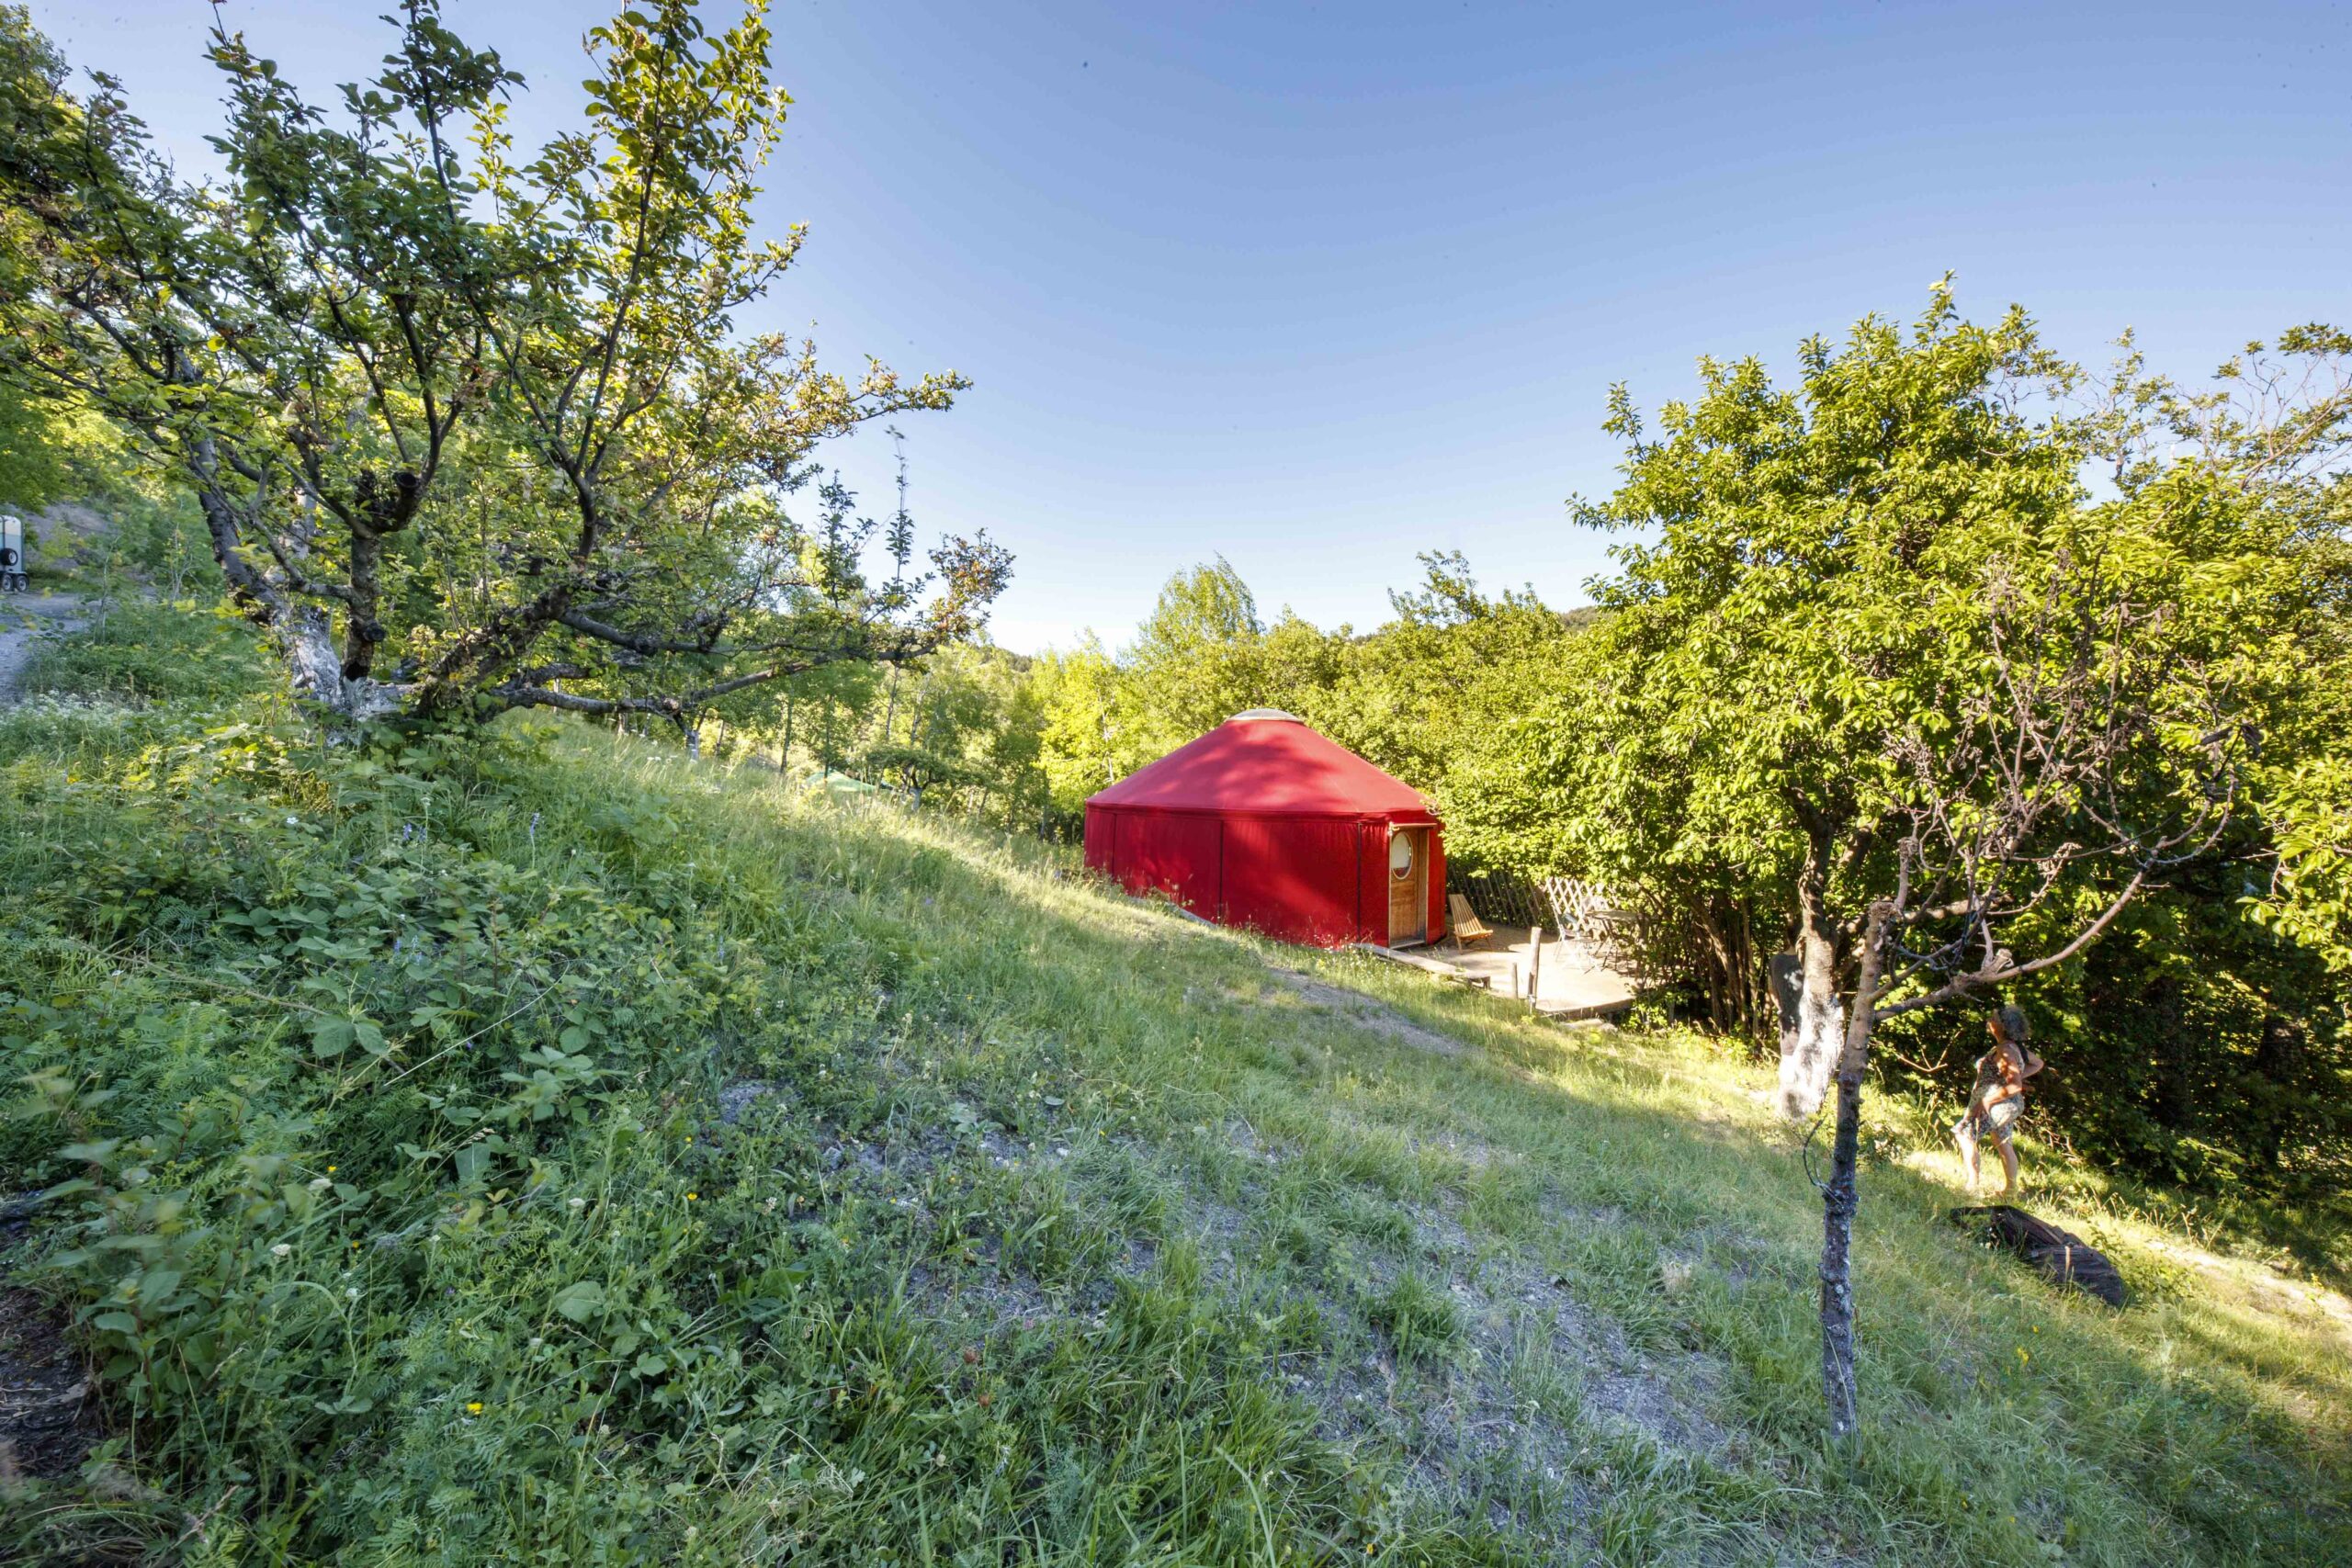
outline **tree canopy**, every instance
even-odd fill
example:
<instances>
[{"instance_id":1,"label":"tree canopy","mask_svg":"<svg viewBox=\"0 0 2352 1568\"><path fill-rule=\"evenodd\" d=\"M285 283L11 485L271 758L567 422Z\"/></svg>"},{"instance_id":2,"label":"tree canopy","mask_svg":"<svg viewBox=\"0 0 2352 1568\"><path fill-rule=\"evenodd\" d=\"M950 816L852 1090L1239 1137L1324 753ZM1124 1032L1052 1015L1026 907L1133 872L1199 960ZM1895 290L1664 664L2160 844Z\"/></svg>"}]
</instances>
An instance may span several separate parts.
<instances>
[{"instance_id":1,"label":"tree canopy","mask_svg":"<svg viewBox=\"0 0 2352 1568\"><path fill-rule=\"evenodd\" d=\"M1992 970L2008 922L2064 917L2074 867L2092 847L2112 848L2147 875L2209 843L2223 806L2245 787L2258 736L2292 709L2293 646L2311 629L2314 596L2280 512L2250 500L2208 458L2129 469L2116 494L2094 500L2084 475L2143 434L2105 401L2076 409L2084 375L2050 356L2019 310L1987 329L1961 321L1941 289L1914 330L1866 319L1841 349L1808 342L1797 390L1773 388L1759 363L1705 364L1700 400L1667 408L1652 440L1621 389L1610 426L1628 441L1627 482L1604 504L1576 503L1581 521L1653 536L1618 549L1622 573L1604 583L1594 687L1577 711L1591 743L1577 750L1577 832L1590 860L1624 880L1673 876L1760 893L1847 963L1862 908L1893 886L1903 845L1958 847L1985 830L1985 801L2030 794L2032 819L1986 861L1959 928L1917 935L1944 972L1962 963ZM2053 746L2089 739L2100 743L2080 770L2053 770Z\"/></svg>"},{"instance_id":2,"label":"tree canopy","mask_svg":"<svg viewBox=\"0 0 2352 1568\"><path fill-rule=\"evenodd\" d=\"M780 283L803 238L758 236L750 204L790 100L769 78L769 32L757 8L713 31L693 0L650 0L591 30L584 120L526 153L506 130L517 74L449 29L435 0L406 0L379 73L320 107L240 34L216 30L209 53L225 86L220 181L189 181L168 165L110 77L75 94L62 60L13 6L0 17L0 199L11 263L0 281L9 346L0 374L101 411L196 494L232 597L279 643L297 691L346 716L526 705L687 716L726 694L844 658L909 658L972 631L1007 577L1010 558L984 537L944 540L917 570L910 539L896 540L888 579L867 582L855 564L865 536L833 515L811 528L786 506L816 476L815 446L876 418L948 406L965 380L947 371L908 380L872 360L856 378L824 369L808 343L740 332L736 318Z\"/></svg>"},{"instance_id":3,"label":"tree canopy","mask_svg":"<svg viewBox=\"0 0 2352 1568\"><path fill-rule=\"evenodd\" d=\"M1854 1425L1853 1305L1848 1263L1862 1079L1875 1025L1944 1002L1985 995L2078 957L2143 894L2222 847L2256 782L2264 737L2306 723L2322 675L2300 652L2325 626L2325 592L2307 551L2313 522L2296 484L2249 468L2250 444L2209 406L2124 366L2101 384L2049 354L2019 309L1985 329L1959 318L1946 284L1911 330L1867 317L1840 346L1806 342L1797 388L1776 389L1759 362L1702 363L1702 396L1664 408L1653 440L1621 387L1608 427L1628 443L1624 483L1605 503L1571 503L1582 522L1646 533L1620 550L1580 714L1590 745L1574 753L1581 807L1571 818L1594 861L1627 882L1688 878L1785 909L1802 986L1782 1091L1791 1113L1810 1113L1834 1059L1838 1094L1822 1261L1824 1369L1834 1431ZM2199 421L2216 440L2159 457L2151 437ZM2269 425L2275 441L2309 444L2290 419ZM2086 482L2094 463L2111 476L2104 497Z\"/></svg>"}]
</instances>

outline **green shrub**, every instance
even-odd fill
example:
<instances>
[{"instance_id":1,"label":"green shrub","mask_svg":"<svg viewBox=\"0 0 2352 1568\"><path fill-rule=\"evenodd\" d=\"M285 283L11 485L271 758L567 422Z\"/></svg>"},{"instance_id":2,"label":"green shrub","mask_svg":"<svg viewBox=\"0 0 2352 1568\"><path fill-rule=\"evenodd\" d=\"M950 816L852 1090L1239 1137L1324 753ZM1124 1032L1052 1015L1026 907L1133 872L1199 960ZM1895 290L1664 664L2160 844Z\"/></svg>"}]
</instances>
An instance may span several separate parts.
<instances>
[{"instance_id":1,"label":"green shrub","mask_svg":"<svg viewBox=\"0 0 2352 1568\"><path fill-rule=\"evenodd\" d=\"M82 631L41 645L18 679L20 691L70 695L122 697L141 700L220 701L255 694L270 687L273 672L257 631L222 608L191 612L190 607L133 599L99 606Z\"/></svg>"},{"instance_id":2,"label":"green shrub","mask_svg":"<svg viewBox=\"0 0 2352 1568\"><path fill-rule=\"evenodd\" d=\"M792 824L745 812L657 748L618 771L565 725L328 747L289 717L215 723L171 710L43 701L0 712L0 761L17 798L0 852L0 1052L22 1098L0 1128L0 1185L45 1189L39 1280L72 1305L121 1436L100 1457L138 1481L16 1514L0 1547L68 1558L131 1534L157 1554L209 1507L261 1555L316 1562L345 1549L415 1562L888 1561L926 1534L1001 1555L1042 1538L1074 1558L1104 1529L1198 1562L1246 1556L1263 1537L1332 1539L1374 1483L1316 1436L1310 1409L1263 1389L1262 1368L1313 1316L1228 1317L1182 1258L1139 1277L1075 1327L1059 1304L1164 1223L1176 1190L1110 1134L1133 1128L1135 1097L1071 1084L1047 1041L1007 1051L978 968L943 969L900 916L908 887L957 905L959 929L1001 897L937 850L845 854L842 822L770 790L759 806L820 814ZM1028 1318L964 1320L909 1279L923 1258L928 1276L1035 1271ZM906 1181L857 1154L911 1126L959 1126L972 1135L933 1148ZM1074 1144L1067 1172L998 1156ZM762 1087L727 1122L717 1089L734 1078ZM1440 1530L1430 1561L1467 1560Z\"/></svg>"}]
</instances>

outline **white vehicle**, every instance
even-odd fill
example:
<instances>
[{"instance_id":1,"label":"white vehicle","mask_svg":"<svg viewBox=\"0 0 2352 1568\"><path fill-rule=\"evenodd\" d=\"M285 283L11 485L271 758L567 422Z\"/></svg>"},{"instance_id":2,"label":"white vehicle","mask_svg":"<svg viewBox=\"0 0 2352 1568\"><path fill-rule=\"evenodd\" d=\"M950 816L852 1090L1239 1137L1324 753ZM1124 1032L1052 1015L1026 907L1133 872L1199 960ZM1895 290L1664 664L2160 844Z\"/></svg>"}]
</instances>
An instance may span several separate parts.
<instances>
[{"instance_id":1,"label":"white vehicle","mask_svg":"<svg viewBox=\"0 0 2352 1568\"><path fill-rule=\"evenodd\" d=\"M0 592L22 592L28 589L24 539L24 525L20 518L13 514L0 513Z\"/></svg>"}]
</instances>

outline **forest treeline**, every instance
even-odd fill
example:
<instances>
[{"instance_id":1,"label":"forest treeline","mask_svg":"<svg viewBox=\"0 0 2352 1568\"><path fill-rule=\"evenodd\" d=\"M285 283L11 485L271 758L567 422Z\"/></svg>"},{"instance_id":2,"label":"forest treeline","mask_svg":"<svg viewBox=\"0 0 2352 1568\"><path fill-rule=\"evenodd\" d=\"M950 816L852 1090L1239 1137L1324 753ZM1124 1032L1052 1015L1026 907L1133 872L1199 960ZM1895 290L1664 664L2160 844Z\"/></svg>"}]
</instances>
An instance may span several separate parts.
<instances>
[{"instance_id":1,"label":"forest treeline","mask_svg":"<svg viewBox=\"0 0 2352 1568\"><path fill-rule=\"evenodd\" d=\"M1546 872L1564 868L1539 802L1512 788L1525 774L1485 738L1525 715L1524 687L1566 655L1593 611L1555 612L1525 590L1487 594L1457 553L1428 554L1420 584L1392 594L1393 618L1370 630L1319 627L1285 609L1269 619L1241 575L1220 557L1171 576L1133 640L1114 649L1091 633L1074 648L1023 656L984 642L965 644L912 665L846 664L785 680L755 703L730 704L704 718L696 743L786 768L797 779L834 775L896 791L927 806L1068 841L1080 831L1085 799L1250 705L1283 706L1421 788L1446 807L1450 850L1477 866Z\"/></svg>"}]
</instances>

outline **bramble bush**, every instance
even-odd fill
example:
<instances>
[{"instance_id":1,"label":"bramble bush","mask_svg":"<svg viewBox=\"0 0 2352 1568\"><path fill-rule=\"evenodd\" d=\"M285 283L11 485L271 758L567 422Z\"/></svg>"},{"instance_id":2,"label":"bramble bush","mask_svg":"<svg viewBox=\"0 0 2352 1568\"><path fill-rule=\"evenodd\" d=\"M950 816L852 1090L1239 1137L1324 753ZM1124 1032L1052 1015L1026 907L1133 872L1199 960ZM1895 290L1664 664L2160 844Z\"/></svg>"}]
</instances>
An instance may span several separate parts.
<instances>
[{"instance_id":1,"label":"bramble bush","mask_svg":"<svg viewBox=\"0 0 2352 1568\"><path fill-rule=\"evenodd\" d=\"M189 1531L193 1561L317 1560L346 1548L433 1562L735 1562L792 1545L886 1562L910 1540L1083 1539L1131 1513L1168 1540L1240 1551L1268 1529L1332 1540L1378 1510L1377 1483L1315 1438L1307 1411L1264 1390L1260 1367L1312 1323L1219 1313L1182 1242L1106 1301L1091 1335L1021 1330L959 1362L908 1296L910 1259L967 1264L983 1249L1048 1281L1076 1278L1165 1221L1164 1199L1107 1144L1069 1168L1104 1207L996 1168L982 1136L1086 1110L1099 1139L1134 1114L1131 1094L1052 1087L1031 1055L947 1082L873 1064L972 1038L991 1004L933 976L897 924L841 905L845 869L803 835L809 863L777 866L775 836L742 839L690 816L695 786L650 795L553 757L546 728L336 743L261 704L218 714L46 700L0 715L0 761L19 806L0 848L0 902L16 940L0 950L0 1045L22 1095L0 1131L0 1168L45 1190L37 1281L70 1306L118 1419L92 1470L101 1483L18 1514L17 1545L38 1553L137 1558ZM929 1214L856 1192L841 1168L844 1146L907 1121L960 1130ZM715 1115L720 1084L756 1070L758 1089L733 1125ZM1428 1561L1478 1561L1481 1551L1432 1526ZM918 852L903 869L915 894L944 874ZM1065 1472L1100 1478L1084 1496L1048 1480ZM1106 1401L1149 1364L1148 1393Z\"/></svg>"}]
</instances>

